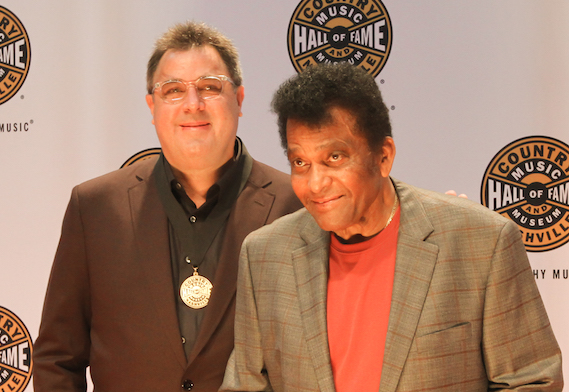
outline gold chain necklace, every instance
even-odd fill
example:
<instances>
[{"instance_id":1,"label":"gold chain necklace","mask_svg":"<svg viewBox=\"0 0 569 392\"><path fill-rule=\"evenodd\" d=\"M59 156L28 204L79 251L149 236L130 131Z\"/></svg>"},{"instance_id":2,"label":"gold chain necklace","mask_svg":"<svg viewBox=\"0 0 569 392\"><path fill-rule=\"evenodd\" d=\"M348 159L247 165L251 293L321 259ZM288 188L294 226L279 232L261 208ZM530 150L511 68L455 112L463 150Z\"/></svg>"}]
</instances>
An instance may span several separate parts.
<instances>
[{"instance_id":1,"label":"gold chain necklace","mask_svg":"<svg viewBox=\"0 0 569 392\"><path fill-rule=\"evenodd\" d=\"M386 224L382 230L384 230L391 222L396 212L397 208L399 204L399 199L396 191L395 194L395 201L389 217Z\"/></svg>"}]
</instances>

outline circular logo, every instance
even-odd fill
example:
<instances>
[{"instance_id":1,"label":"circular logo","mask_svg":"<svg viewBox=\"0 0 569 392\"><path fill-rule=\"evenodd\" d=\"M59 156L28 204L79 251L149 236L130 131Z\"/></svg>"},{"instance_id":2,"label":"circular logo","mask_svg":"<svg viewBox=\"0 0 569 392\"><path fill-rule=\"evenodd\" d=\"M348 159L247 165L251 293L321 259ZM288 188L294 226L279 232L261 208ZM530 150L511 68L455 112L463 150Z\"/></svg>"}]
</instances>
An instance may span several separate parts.
<instances>
[{"instance_id":1,"label":"circular logo","mask_svg":"<svg viewBox=\"0 0 569 392\"><path fill-rule=\"evenodd\" d=\"M32 359L32 340L27 329L20 319L10 311L0 306L0 391L6 391L17 392L24 391L30 380L32 373L33 364Z\"/></svg>"},{"instance_id":2,"label":"circular logo","mask_svg":"<svg viewBox=\"0 0 569 392\"><path fill-rule=\"evenodd\" d=\"M182 284L180 288L180 295L183 302L189 307L195 309L200 309L207 306L213 286L209 279L199 275L196 270L193 275L187 278Z\"/></svg>"},{"instance_id":3,"label":"circular logo","mask_svg":"<svg viewBox=\"0 0 569 392\"><path fill-rule=\"evenodd\" d=\"M122 164L120 168L125 168L123 167L129 166L135 163L135 162L144 160L160 154L161 152L161 148L151 148L139 152L135 154L129 158Z\"/></svg>"},{"instance_id":4,"label":"circular logo","mask_svg":"<svg viewBox=\"0 0 569 392\"><path fill-rule=\"evenodd\" d=\"M14 14L4 7L0 6L0 105L11 99L18 92L27 76L30 64L31 56L31 49L29 39L26 30L20 21Z\"/></svg>"},{"instance_id":5,"label":"circular logo","mask_svg":"<svg viewBox=\"0 0 569 392\"><path fill-rule=\"evenodd\" d=\"M345 0L303 0L297 7L291 19L288 30L288 49L290 58L297 72L301 72L310 65L324 63L348 62L362 68L375 77L379 74L387 60L391 49L392 39L392 28L390 19L385 7L380 0L362 0L346 2Z\"/></svg>"},{"instance_id":6,"label":"circular logo","mask_svg":"<svg viewBox=\"0 0 569 392\"><path fill-rule=\"evenodd\" d=\"M569 146L561 141L545 136L531 136L514 141L498 152L486 169L481 188L481 196L482 204L517 223L521 231L526 250L530 252L539 252L551 250L560 247L569 241Z\"/></svg>"}]
</instances>

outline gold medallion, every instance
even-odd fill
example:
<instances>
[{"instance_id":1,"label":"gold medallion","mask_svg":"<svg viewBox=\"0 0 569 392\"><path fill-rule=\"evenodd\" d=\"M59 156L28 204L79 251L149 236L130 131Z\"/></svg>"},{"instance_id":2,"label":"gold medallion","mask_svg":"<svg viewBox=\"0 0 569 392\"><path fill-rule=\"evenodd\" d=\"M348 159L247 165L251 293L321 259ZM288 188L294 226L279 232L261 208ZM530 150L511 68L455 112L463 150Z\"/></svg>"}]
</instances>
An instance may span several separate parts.
<instances>
[{"instance_id":1,"label":"gold medallion","mask_svg":"<svg viewBox=\"0 0 569 392\"><path fill-rule=\"evenodd\" d=\"M200 309L207 306L211 294L212 284L206 277L198 275L197 267L194 267L194 273L183 282L180 288L180 296L183 302L189 307L195 309Z\"/></svg>"}]
</instances>

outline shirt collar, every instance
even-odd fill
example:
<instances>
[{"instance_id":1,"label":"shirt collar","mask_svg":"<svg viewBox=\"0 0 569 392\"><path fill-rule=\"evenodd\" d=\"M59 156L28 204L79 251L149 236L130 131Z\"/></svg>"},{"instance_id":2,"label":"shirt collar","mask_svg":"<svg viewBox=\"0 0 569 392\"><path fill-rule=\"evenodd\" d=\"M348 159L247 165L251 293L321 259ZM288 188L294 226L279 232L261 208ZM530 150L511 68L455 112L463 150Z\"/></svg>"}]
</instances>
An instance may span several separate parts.
<instances>
[{"instance_id":1,"label":"shirt collar","mask_svg":"<svg viewBox=\"0 0 569 392\"><path fill-rule=\"evenodd\" d=\"M172 192L176 199L182 206L187 214L199 214L206 217L217 204L223 208L227 208L231 206L242 188L248 177L250 171L244 174L244 170L248 165L250 158L241 140L236 138L233 157L225 164L226 168L221 177L208 190L206 194L206 202L198 209L195 204L187 195L182 185L175 177L171 166L164 156L164 167L166 178Z\"/></svg>"}]
</instances>

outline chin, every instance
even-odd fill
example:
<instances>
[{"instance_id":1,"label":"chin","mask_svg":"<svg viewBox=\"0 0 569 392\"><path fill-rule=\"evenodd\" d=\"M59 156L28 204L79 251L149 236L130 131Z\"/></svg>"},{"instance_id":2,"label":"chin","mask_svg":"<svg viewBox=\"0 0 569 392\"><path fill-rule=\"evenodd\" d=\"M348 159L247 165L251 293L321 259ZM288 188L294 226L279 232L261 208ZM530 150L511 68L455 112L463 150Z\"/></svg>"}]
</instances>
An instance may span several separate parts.
<instances>
[{"instance_id":1,"label":"chin","mask_svg":"<svg viewBox=\"0 0 569 392\"><path fill-rule=\"evenodd\" d=\"M320 220L316 218L315 219L318 225L322 230L327 231L334 232L341 231L343 228L335 222L335 223L332 221L328 219L324 220Z\"/></svg>"}]
</instances>

